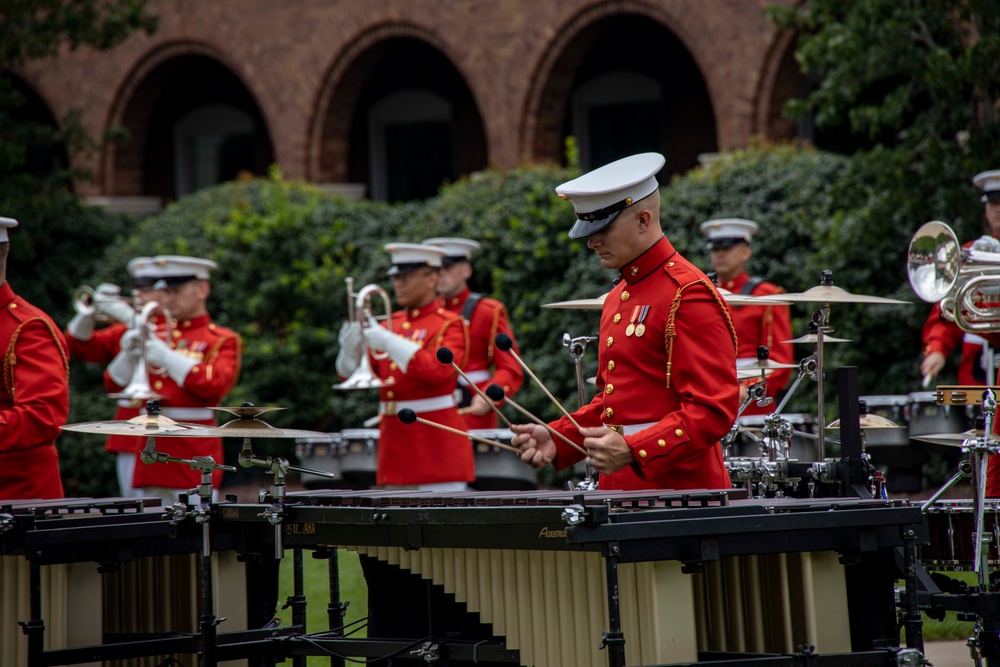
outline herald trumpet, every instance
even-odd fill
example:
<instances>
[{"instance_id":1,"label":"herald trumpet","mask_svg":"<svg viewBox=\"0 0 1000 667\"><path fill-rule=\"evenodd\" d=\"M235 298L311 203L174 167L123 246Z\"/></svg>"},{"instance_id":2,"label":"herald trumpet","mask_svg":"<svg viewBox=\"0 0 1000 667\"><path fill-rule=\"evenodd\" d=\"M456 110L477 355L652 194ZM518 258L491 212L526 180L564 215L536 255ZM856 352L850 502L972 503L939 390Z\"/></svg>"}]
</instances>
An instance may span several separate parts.
<instances>
[{"instance_id":1,"label":"herald trumpet","mask_svg":"<svg viewBox=\"0 0 1000 667\"><path fill-rule=\"evenodd\" d=\"M378 388L385 384L373 372L369 359L363 332L364 327L378 325L376 298L380 299L387 327L392 333L391 312L391 303L387 291L376 284L368 284L355 293L353 289L353 277L345 278L348 301L348 322L358 322L362 330L362 353L359 367L343 382L332 386L336 389L355 389ZM373 357L380 360L388 357L386 353L371 352Z\"/></svg>"},{"instance_id":2,"label":"herald trumpet","mask_svg":"<svg viewBox=\"0 0 1000 667\"><path fill-rule=\"evenodd\" d=\"M136 310L131 300L121 295L119 287L115 285L103 284L96 289L86 285L81 286L74 292L73 299L74 311L83 315L93 315L98 322L105 323L120 322L130 326ZM128 313L128 317L124 316Z\"/></svg>"},{"instance_id":3,"label":"herald trumpet","mask_svg":"<svg viewBox=\"0 0 1000 667\"><path fill-rule=\"evenodd\" d=\"M924 224L911 239L907 255L907 273L912 289L922 300L939 304L944 318L955 323L964 331L977 334L1000 331L1000 242L990 237L984 237L974 242L970 248L962 248L952 228L941 221L931 221Z\"/></svg>"}]
</instances>

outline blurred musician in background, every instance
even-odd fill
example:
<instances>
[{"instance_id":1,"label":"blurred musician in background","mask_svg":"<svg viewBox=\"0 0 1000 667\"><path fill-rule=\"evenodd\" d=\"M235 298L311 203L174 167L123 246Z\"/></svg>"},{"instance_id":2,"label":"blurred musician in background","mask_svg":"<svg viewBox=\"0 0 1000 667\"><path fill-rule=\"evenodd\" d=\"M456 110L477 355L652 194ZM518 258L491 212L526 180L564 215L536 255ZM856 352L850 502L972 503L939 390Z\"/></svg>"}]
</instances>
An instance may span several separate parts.
<instances>
[{"instance_id":1,"label":"blurred musician in background","mask_svg":"<svg viewBox=\"0 0 1000 667\"><path fill-rule=\"evenodd\" d=\"M572 202L577 218L568 236L575 239L586 238L588 247L596 253L603 268L618 270L619 281L606 298L601 316L597 396L574 414L579 430L565 416L550 426L587 449L592 467L600 473L600 489L689 488L730 488L719 442L735 422L740 388L735 380L736 336L726 303L706 275L679 254L664 235L659 220L660 197L655 176L665 163L662 154L644 153L619 160L557 187L555 192ZM514 425L514 444L521 448L522 460L537 467L551 460L558 469L573 464L583 456L538 425Z\"/></svg>"},{"instance_id":2,"label":"blurred musician in background","mask_svg":"<svg viewBox=\"0 0 1000 667\"><path fill-rule=\"evenodd\" d=\"M512 355L502 353L496 354L494 341L498 333L505 333L514 341L513 348L517 353L516 340L509 324L507 311L501 302L470 291L468 284L473 272L471 253L480 248L480 244L474 240L450 237L437 237L422 242L442 247L447 253L443 258L437 288L447 310L461 314L469 329L468 360L462 372L483 391L492 383L503 388L505 396L512 397L520 388L523 382L523 372ZM498 422L496 414L482 396L468 387L465 378L459 377L458 382L462 395L459 407L468 429L496 429Z\"/></svg>"},{"instance_id":3,"label":"blurred musician in background","mask_svg":"<svg viewBox=\"0 0 1000 667\"><path fill-rule=\"evenodd\" d=\"M995 378L997 371L997 351L1000 347L1000 336L995 334L983 336L964 331L955 323L943 317L939 305L935 303L924 325L922 335L924 357L919 368L926 388L943 369L947 358L961 342L961 356L958 369L958 384L972 386L986 385ZM964 247L972 247L993 252L991 239L1000 239L1000 170L981 172L973 178L973 183L983 191L981 200L984 204L987 235L978 240L966 243Z\"/></svg>"},{"instance_id":4,"label":"blurred musician in background","mask_svg":"<svg viewBox=\"0 0 1000 667\"><path fill-rule=\"evenodd\" d=\"M340 335L341 346L336 363L338 374L349 377L359 365L366 344L371 357L373 371L386 385L380 389L380 428L376 480L378 486L403 487L437 491L462 491L474 478L473 452L468 438L420 423L403 424L397 416L398 411L408 408L424 419L463 431L466 425L458 411L455 396L457 373L451 366L440 363L435 355L438 348L448 347L460 368L465 363L469 332L459 315L445 309L436 289L445 250L439 246L391 242L384 247L393 260L388 272L397 304L403 308L392 313L391 327L367 325L363 331L358 321L345 323Z\"/></svg>"},{"instance_id":5,"label":"blurred musician in background","mask_svg":"<svg viewBox=\"0 0 1000 667\"><path fill-rule=\"evenodd\" d=\"M465 363L469 332L461 316L445 309L436 290L445 250L436 245L391 243L384 246L393 261L389 273L396 303L401 309L392 313L390 328L369 321L362 330L360 321L346 322L339 335L341 346L336 362L337 372L346 379L360 366L362 354L371 354L372 372L386 384L380 388L380 423L376 483L383 488L406 488L442 492L465 491L475 476L473 450L468 437L420 423L403 424L396 414L403 409L413 410L420 418L459 430L466 428L455 398L458 374L451 365L442 364L435 354L440 347L449 347L459 368ZM435 630L441 630L447 622L442 616L450 605L431 589L431 583L371 556L359 557L369 590L368 637L429 637L433 621ZM418 661L395 661L391 664L423 664ZM367 664L389 664L384 661L371 661Z\"/></svg>"},{"instance_id":6,"label":"blurred musician in background","mask_svg":"<svg viewBox=\"0 0 1000 667\"><path fill-rule=\"evenodd\" d=\"M208 408L217 405L236 383L240 370L242 343L237 333L213 323L207 309L207 299L210 293L210 273L217 265L210 260L183 256L134 257L127 265L140 304L157 301L174 321L169 332L163 314L153 314L148 320L154 332L145 341L149 388L162 397L162 415L176 421L215 426L214 412ZM122 300L129 312L115 313L118 323L96 330L94 313L78 312L67 326L71 355L84 361L107 364L104 384L109 393L119 393L133 378L140 359L143 329L122 323L132 321L132 309ZM123 497L159 496L167 503L175 503L180 493L196 487L200 482L199 472L181 464L136 465L137 454L145 445L145 438L111 435L105 448L117 453L119 483ZM158 450L176 457L190 459L195 456L211 456L220 464L224 459L221 438L181 438L158 438L156 445ZM126 420L141 414L145 402L121 398L115 420ZM212 484L218 489L222 471L215 471ZM167 343L157 334L170 337Z\"/></svg>"},{"instance_id":7,"label":"blurred musician in background","mask_svg":"<svg viewBox=\"0 0 1000 667\"><path fill-rule=\"evenodd\" d=\"M712 268L718 275L718 286L735 294L765 296L784 293L782 288L759 277L751 277L747 271L747 265L752 255L751 238L758 229L757 223L746 219L731 218L710 220L701 224L700 229L707 238L707 247ZM771 361L794 364L793 344L783 342L793 338L789 306L731 306L731 316L738 340L737 363L755 360L758 346L767 346ZM766 379L767 388L766 396L775 399L778 392L784 388L791 376L791 369L776 369ZM760 407L754 402L747 406L743 415L765 414L773 412L777 405L776 400L766 407ZM744 381L740 387L740 404L746 399L749 384L756 381Z\"/></svg>"},{"instance_id":8,"label":"blurred musician in background","mask_svg":"<svg viewBox=\"0 0 1000 667\"><path fill-rule=\"evenodd\" d=\"M67 345L61 333L48 315L15 294L5 276L10 243L7 229L18 226L17 220L0 217L0 344L5 352L3 360L3 383L0 389L0 469L0 499L55 499L64 496L55 441L69 412Z\"/></svg>"}]
</instances>

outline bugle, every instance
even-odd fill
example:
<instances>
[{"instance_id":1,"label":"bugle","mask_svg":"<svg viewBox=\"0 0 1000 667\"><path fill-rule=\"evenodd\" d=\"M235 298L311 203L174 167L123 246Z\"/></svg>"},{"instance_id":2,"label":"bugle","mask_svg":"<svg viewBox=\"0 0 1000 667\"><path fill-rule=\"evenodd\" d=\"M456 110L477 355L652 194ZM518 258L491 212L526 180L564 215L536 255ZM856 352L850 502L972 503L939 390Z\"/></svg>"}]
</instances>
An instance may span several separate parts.
<instances>
[{"instance_id":1,"label":"bugle","mask_svg":"<svg viewBox=\"0 0 1000 667\"><path fill-rule=\"evenodd\" d=\"M348 322L357 322L362 330L362 351L360 363L356 370L343 382L333 385L334 389L359 389L378 388L386 384L376 376L371 367L363 332L364 327L378 325L375 297L381 298L387 328L392 332L391 313L391 303L387 292L381 287L375 284L363 286L356 294L353 290L353 277L345 278L348 301ZM377 359L383 359L388 356L384 353L371 352L372 356Z\"/></svg>"},{"instance_id":2,"label":"bugle","mask_svg":"<svg viewBox=\"0 0 1000 667\"><path fill-rule=\"evenodd\" d=\"M939 304L944 318L955 322L962 330L977 334L1000 330L1000 242L986 236L966 248L961 247L953 230L944 222L932 221L924 224L911 239L907 257L907 273L912 289L922 300Z\"/></svg>"},{"instance_id":3,"label":"bugle","mask_svg":"<svg viewBox=\"0 0 1000 667\"><path fill-rule=\"evenodd\" d=\"M74 292L73 301L74 311L83 315L93 315L97 321L103 323L120 322L130 326L136 310L131 301L120 294L120 289L117 285L103 284L96 289L86 285L81 286Z\"/></svg>"},{"instance_id":4,"label":"bugle","mask_svg":"<svg viewBox=\"0 0 1000 667\"><path fill-rule=\"evenodd\" d=\"M157 302L151 301L145 304L137 314L130 329L139 333L133 339L133 344L137 345L139 350L138 359L134 367L129 384L120 392L109 394L109 398L130 400L130 407L141 407L148 399L162 399L162 395L156 393L152 388L149 381L149 369L146 355L147 341L150 335L155 335L155 331L149 321L153 313L158 310L162 310L166 323L166 337L169 342L174 327L170 313Z\"/></svg>"}]
</instances>

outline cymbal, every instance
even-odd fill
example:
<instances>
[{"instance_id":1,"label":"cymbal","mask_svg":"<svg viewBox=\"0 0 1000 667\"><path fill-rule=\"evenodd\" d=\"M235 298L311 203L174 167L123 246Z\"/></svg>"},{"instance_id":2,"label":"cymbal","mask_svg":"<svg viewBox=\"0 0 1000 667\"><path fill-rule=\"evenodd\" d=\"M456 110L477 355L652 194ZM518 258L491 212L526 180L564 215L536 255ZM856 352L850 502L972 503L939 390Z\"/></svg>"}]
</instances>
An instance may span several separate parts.
<instances>
[{"instance_id":1,"label":"cymbal","mask_svg":"<svg viewBox=\"0 0 1000 667\"><path fill-rule=\"evenodd\" d=\"M212 407L209 409L228 412L242 418L247 417L252 418L264 413L287 409L280 407L268 407L248 405L242 405L238 407Z\"/></svg>"},{"instance_id":2,"label":"cymbal","mask_svg":"<svg viewBox=\"0 0 1000 667\"><path fill-rule=\"evenodd\" d=\"M908 304L912 302L881 297L851 293L839 287L832 285L820 285L799 293L788 293L779 295L783 301L795 303L856 303L879 304Z\"/></svg>"},{"instance_id":3,"label":"cymbal","mask_svg":"<svg viewBox=\"0 0 1000 667\"><path fill-rule=\"evenodd\" d=\"M261 420L240 418L217 427L200 427L187 429L182 432L172 432L173 435L198 438L209 437L258 438L295 438L320 437L330 435L325 433L306 430L292 429L283 429L272 426Z\"/></svg>"},{"instance_id":4,"label":"cymbal","mask_svg":"<svg viewBox=\"0 0 1000 667\"><path fill-rule=\"evenodd\" d=\"M896 424L890 420L875 414L865 414L860 417L860 427L862 430L871 429L894 428L905 428ZM840 421L838 418L825 427L828 429L840 429Z\"/></svg>"},{"instance_id":5,"label":"cymbal","mask_svg":"<svg viewBox=\"0 0 1000 667\"><path fill-rule=\"evenodd\" d=\"M952 433L930 434L915 436L911 436L911 439L932 444L951 446L962 446L965 441L978 439L982 437L985 432L981 429L972 429L959 433ZM987 439L991 442L996 442L997 434L993 434Z\"/></svg>"},{"instance_id":6,"label":"cymbal","mask_svg":"<svg viewBox=\"0 0 1000 667\"><path fill-rule=\"evenodd\" d=\"M756 305L760 306L779 305L789 305L791 302L779 300L780 295L768 296L764 296L746 295L732 292L723 288L718 288L719 293L723 296L727 303L731 305Z\"/></svg>"},{"instance_id":7,"label":"cymbal","mask_svg":"<svg viewBox=\"0 0 1000 667\"><path fill-rule=\"evenodd\" d=\"M738 381L753 379L759 379L763 373L765 376L773 373L773 368L757 369L747 369L737 368L737 379Z\"/></svg>"},{"instance_id":8,"label":"cymbal","mask_svg":"<svg viewBox=\"0 0 1000 667\"><path fill-rule=\"evenodd\" d=\"M774 361L768 358L763 360L756 359L742 363L738 363L736 371L756 369L756 370L765 369L798 368L798 364L788 364Z\"/></svg>"},{"instance_id":9,"label":"cymbal","mask_svg":"<svg viewBox=\"0 0 1000 667\"><path fill-rule=\"evenodd\" d=\"M791 340L781 341L784 343L799 343L814 344L818 342L818 334L812 333ZM844 339L826 335L823 338L824 343L832 343L851 342L853 339Z\"/></svg>"},{"instance_id":10,"label":"cymbal","mask_svg":"<svg viewBox=\"0 0 1000 667\"><path fill-rule=\"evenodd\" d=\"M62 425L60 429L74 432L145 437L192 430L190 425L181 424L164 416L156 416L140 415L125 421L101 421Z\"/></svg>"}]
</instances>

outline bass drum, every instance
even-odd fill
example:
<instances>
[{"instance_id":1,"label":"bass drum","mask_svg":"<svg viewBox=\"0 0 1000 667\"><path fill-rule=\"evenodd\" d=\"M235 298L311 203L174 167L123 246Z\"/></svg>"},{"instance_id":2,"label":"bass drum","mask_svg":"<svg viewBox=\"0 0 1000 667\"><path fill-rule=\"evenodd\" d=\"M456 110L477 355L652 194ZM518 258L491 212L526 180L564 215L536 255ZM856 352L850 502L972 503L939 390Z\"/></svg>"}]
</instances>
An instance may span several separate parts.
<instances>
[{"instance_id":1,"label":"bass drum","mask_svg":"<svg viewBox=\"0 0 1000 667\"><path fill-rule=\"evenodd\" d=\"M339 433L332 433L327 436L300 438L296 439L296 455L301 466L336 474L337 478L327 478L303 472L300 475L301 482L307 489L340 488L353 488L343 480L340 463L340 452L343 442Z\"/></svg>"},{"instance_id":2,"label":"bass drum","mask_svg":"<svg viewBox=\"0 0 1000 667\"><path fill-rule=\"evenodd\" d=\"M789 458L801 461L816 461L818 456L818 440L814 437L808 437L816 434L816 416L811 414L781 414L783 418L787 420L795 432L791 438ZM741 432L733 443L731 455L738 458L762 458L760 447L755 439L748 434ZM750 430L759 438L768 415L751 415L740 417L737 421L741 428Z\"/></svg>"},{"instance_id":3,"label":"bass drum","mask_svg":"<svg viewBox=\"0 0 1000 667\"><path fill-rule=\"evenodd\" d=\"M511 490L533 490L538 488L536 470L521 461L516 453L475 440L470 440L474 451L476 480L470 485L474 489L482 491ZM488 429L476 430L467 431L472 435L504 444L510 445L514 434L508 429Z\"/></svg>"},{"instance_id":4,"label":"bass drum","mask_svg":"<svg viewBox=\"0 0 1000 667\"><path fill-rule=\"evenodd\" d=\"M357 489L367 489L373 487L376 481L377 461L377 449L379 437L379 429L345 429L340 432L343 442L340 452L340 463L342 475L345 481Z\"/></svg>"}]
</instances>

